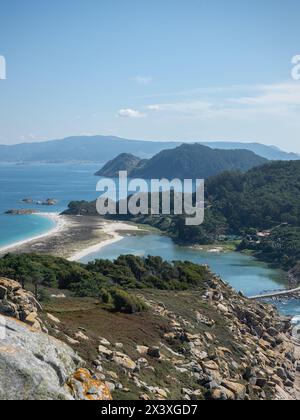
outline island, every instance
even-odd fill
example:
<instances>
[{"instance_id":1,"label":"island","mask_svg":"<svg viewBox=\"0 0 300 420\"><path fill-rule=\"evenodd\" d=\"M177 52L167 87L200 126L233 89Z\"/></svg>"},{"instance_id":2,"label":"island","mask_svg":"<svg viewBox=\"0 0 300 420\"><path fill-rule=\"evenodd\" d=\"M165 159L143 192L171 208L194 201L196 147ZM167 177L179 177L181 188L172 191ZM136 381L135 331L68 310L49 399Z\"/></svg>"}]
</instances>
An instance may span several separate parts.
<instances>
[{"instance_id":1,"label":"island","mask_svg":"<svg viewBox=\"0 0 300 420\"><path fill-rule=\"evenodd\" d=\"M29 215L39 213L36 210L32 209L10 209L5 212L5 214L10 215Z\"/></svg>"}]
</instances>

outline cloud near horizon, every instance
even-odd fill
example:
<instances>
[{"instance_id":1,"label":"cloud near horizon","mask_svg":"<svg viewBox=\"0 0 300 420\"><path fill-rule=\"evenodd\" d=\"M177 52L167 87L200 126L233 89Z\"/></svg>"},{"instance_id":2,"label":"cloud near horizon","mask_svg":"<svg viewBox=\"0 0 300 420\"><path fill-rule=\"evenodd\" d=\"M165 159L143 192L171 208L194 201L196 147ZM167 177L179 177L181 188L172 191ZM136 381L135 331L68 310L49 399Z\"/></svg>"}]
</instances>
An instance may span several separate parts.
<instances>
[{"instance_id":1,"label":"cloud near horizon","mask_svg":"<svg viewBox=\"0 0 300 420\"><path fill-rule=\"evenodd\" d=\"M189 98L172 102L150 104L142 107L142 111L125 108L119 111L118 116L125 118L139 118L149 116L155 119L155 114L159 113L166 116L188 117L199 119L203 118L212 119L222 117L233 119L250 119L260 117L258 116L294 117L299 114L300 106L300 83L294 82L287 83L252 85L226 87L219 87L206 89L195 89L194 95L201 98L193 98L192 91L189 91Z\"/></svg>"},{"instance_id":2,"label":"cloud near horizon","mask_svg":"<svg viewBox=\"0 0 300 420\"><path fill-rule=\"evenodd\" d=\"M138 110L133 109L129 108L123 108L118 111L118 117L123 118L134 118L132 119L142 118L146 117L146 114Z\"/></svg>"}]
</instances>

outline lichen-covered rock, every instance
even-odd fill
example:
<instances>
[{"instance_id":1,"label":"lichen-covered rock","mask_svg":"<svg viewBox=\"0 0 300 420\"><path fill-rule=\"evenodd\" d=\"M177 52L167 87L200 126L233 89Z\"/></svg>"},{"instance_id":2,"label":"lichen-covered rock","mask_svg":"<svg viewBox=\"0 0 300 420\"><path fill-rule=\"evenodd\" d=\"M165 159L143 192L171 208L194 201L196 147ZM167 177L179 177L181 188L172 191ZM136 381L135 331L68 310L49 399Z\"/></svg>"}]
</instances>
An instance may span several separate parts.
<instances>
[{"instance_id":1,"label":"lichen-covered rock","mask_svg":"<svg viewBox=\"0 0 300 420\"><path fill-rule=\"evenodd\" d=\"M1 317L3 326L0 344L0 400L65 400L88 399L106 399L110 397L105 386L101 382L92 380L88 371L80 371L84 363L78 355L67 345L44 333L35 331L27 325L17 320L6 317ZM78 384L77 390L74 389L77 382Z\"/></svg>"},{"instance_id":2,"label":"lichen-covered rock","mask_svg":"<svg viewBox=\"0 0 300 420\"><path fill-rule=\"evenodd\" d=\"M81 368L76 371L69 380L67 384L68 387L75 400L110 400L112 399L110 391L107 385L101 381L94 379L88 370Z\"/></svg>"}]
</instances>

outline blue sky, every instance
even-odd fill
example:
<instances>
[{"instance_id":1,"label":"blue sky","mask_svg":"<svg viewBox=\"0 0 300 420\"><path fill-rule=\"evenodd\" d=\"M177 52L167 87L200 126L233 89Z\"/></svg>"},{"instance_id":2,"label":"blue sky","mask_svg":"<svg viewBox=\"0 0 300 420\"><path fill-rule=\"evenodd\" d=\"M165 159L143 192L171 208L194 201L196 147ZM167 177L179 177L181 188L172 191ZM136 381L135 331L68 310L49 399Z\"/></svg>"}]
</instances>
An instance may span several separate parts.
<instances>
[{"instance_id":1,"label":"blue sky","mask_svg":"<svg viewBox=\"0 0 300 420\"><path fill-rule=\"evenodd\" d=\"M7 80L0 80L0 143L8 144L58 138L72 135L107 134L130 138L158 140L221 140L256 141L300 152L299 134L300 130L300 81L291 79L292 57L300 54L300 0L226 0L88 0L0 0L0 55L5 56L7 67Z\"/></svg>"}]
</instances>

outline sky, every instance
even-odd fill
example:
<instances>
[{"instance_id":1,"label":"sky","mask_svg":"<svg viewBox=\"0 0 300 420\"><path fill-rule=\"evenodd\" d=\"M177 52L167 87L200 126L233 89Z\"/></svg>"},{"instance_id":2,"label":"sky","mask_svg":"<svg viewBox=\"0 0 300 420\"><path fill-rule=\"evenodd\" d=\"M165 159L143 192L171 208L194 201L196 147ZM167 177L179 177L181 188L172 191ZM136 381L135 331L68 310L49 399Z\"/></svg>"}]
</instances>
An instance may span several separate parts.
<instances>
[{"instance_id":1,"label":"sky","mask_svg":"<svg viewBox=\"0 0 300 420\"><path fill-rule=\"evenodd\" d=\"M300 57L300 0L176 0L0 0L0 79L6 62L6 80L0 80L0 143L9 144L56 139L74 135L110 135L143 140L214 141L221 140L250 142L259 142L280 147L285 150L300 152L300 79L296 80L300 70L296 66Z\"/></svg>"}]
</instances>

